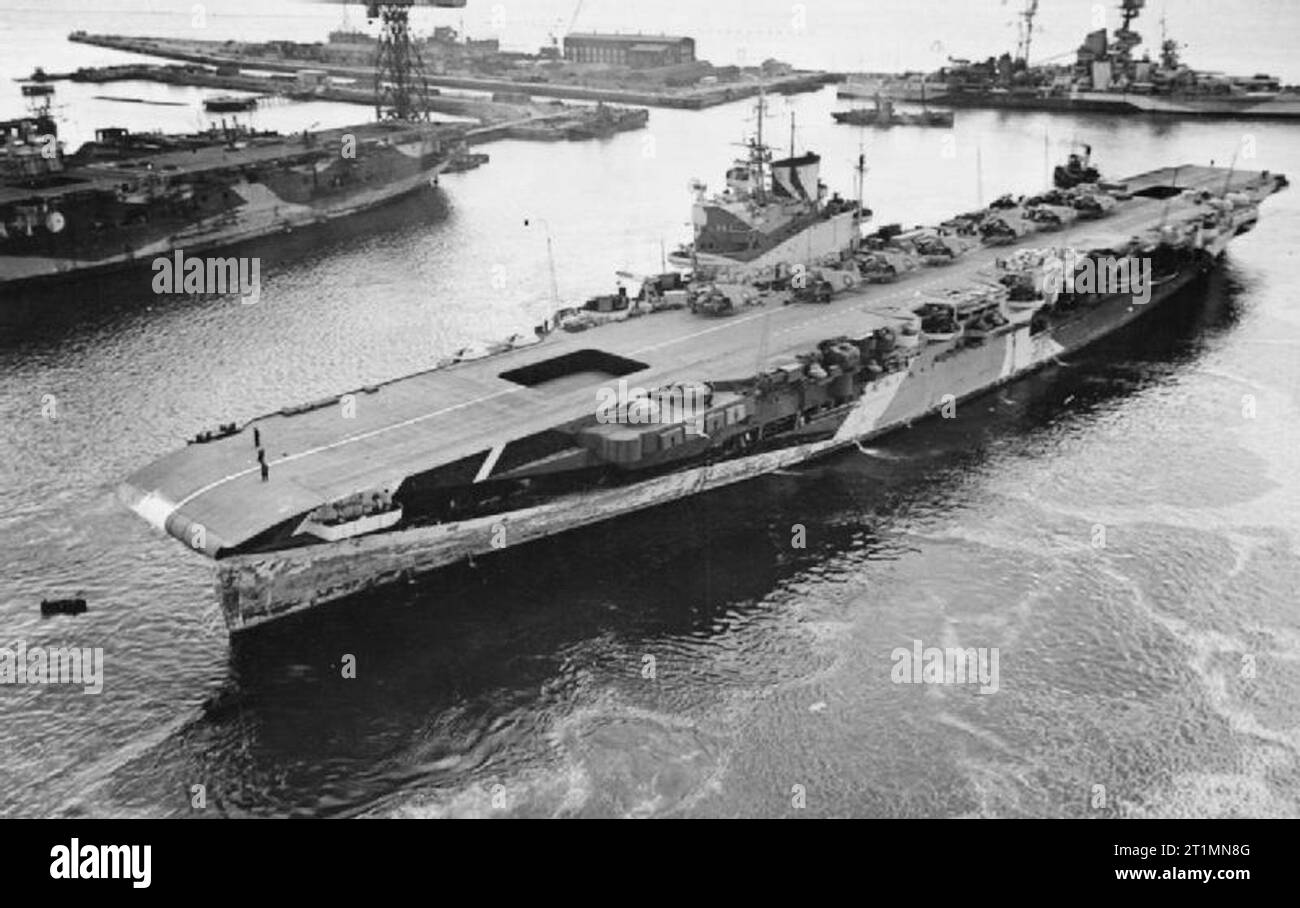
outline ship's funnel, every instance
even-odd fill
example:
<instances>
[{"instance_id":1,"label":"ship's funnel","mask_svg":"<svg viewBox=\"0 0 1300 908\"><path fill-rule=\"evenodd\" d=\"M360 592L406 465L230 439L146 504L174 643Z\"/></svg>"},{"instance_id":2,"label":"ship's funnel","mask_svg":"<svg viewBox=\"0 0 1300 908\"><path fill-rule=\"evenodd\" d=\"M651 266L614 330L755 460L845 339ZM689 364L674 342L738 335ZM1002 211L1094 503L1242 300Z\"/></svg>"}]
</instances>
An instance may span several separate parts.
<instances>
[{"instance_id":1,"label":"ship's funnel","mask_svg":"<svg viewBox=\"0 0 1300 908\"><path fill-rule=\"evenodd\" d=\"M818 198L818 181L820 157L812 153L771 162L772 178L772 190L775 196L812 202Z\"/></svg>"}]
</instances>

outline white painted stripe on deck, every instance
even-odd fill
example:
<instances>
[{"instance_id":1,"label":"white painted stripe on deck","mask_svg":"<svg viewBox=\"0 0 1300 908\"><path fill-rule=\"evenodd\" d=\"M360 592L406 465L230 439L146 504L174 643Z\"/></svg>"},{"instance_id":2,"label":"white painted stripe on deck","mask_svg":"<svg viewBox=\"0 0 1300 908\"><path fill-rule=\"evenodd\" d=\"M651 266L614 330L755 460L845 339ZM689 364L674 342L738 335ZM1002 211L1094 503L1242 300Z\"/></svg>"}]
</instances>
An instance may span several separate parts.
<instances>
[{"instance_id":1,"label":"white painted stripe on deck","mask_svg":"<svg viewBox=\"0 0 1300 908\"><path fill-rule=\"evenodd\" d=\"M130 507L143 519L159 531L166 532L166 522L178 506L170 501L158 491L155 490L137 499Z\"/></svg>"},{"instance_id":2,"label":"white painted stripe on deck","mask_svg":"<svg viewBox=\"0 0 1300 908\"><path fill-rule=\"evenodd\" d=\"M292 461L380 435L391 430L405 427L461 409L477 405L496 398L526 390L523 386L516 388L509 388L488 395L395 423L351 436L323 445L285 456L277 460L267 460L268 467ZM175 506L179 509L198 497L228 482L260 471L260 465L228 475L200 488L181 499Z\"/></svg>"},{"instance_id":3,"label":"white painted stripe on deck","mask_svg":"<svg viewBox=\"0 0 1300 908\"><path fill-rule=\"evenodd\" d=\"M484 481L491 473L503 451L504 447L504 443L496 445L492 448L477 474L474 481L476 483Z\"/></svg>"}]
</instances>

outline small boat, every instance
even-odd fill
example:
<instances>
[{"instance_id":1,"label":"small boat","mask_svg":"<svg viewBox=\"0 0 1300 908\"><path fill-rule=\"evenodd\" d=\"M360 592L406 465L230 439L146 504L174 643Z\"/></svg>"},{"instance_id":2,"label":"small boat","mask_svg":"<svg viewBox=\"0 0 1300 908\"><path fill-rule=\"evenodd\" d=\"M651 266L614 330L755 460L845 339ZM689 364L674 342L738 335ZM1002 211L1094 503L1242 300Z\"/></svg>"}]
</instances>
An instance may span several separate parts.
<instances>
[{"instance_id":1,"label":"small boat","mask_svg":"<svg viewBox=\"0 0 1300 908\"><path fill-rule=\"evenodd\" d=\"M471 170L488 163L490 159L488 154L479 152L470 152L466 151L454 155L443 170L444 173L457 173Z\"/></svg>"},{"instance_id":2,"label":"small boat","mask_svg":"<svg viewBox=\"0 0 1300 908\"><path fill-rule=\"evenodd\" d=\"M297 532L310 534L326 541L335 542L389 528L400 522L402 515L401 507L392 510L367 515L340 523L328 524L309 518L300 525Z\"/></svg>"},{"instance_id":3,"label":"small boat","mask_svg":"<svg viewBox=\"0 0 1300 908\"><path fill-rule=\"evenodd\" d=\"M251 95L247 96L221 95L204 99L204 108L211 112L233 112L248 111L257 107L258 101L257 96Z\"/></svg>"},{"instance_id":4,"label":"small boat","mask_svg":"<svg viewBox=\"0 0 1300 908\"><path fill-rule=\"evenodd\" d=\"M886 128L898 125L909 126L927 126L950 127L954 125L954 114L950 111L933 111L924 106L920 112L899 111L895 109L893 100L877 95L874 108L857 108L847 111L833 112L832 116L838 123Z\"/></svg>"},{"instance_id":5,"label":"small boat","mask_svg":"<svg viewBox=\"0 0 1300 908\"><path fill-rule=\"evenodd\" d=\"M52 95L55 90L53 85L45 83L32 83L21 85L21 94L25 97L39 97Z\"/></svg>"},{"instance_id":6,"label":"small boat","mask_svg":"<svg viewBox=\"0 0 1300 908\"><path fill-rule=\"evenodd\" d=\"M1058 165L1054 170L1054 183L1056 187L1063 189L1069 189L1084 183L1096 183L1100 178L1099 172L1091 163L1091 145L1083 146L1084 154L1070 153L1066 165Z\"/></svg>"},{"instance_id":7,"label":"small boat","mask_svg":"<svg viewBox=\"0 0 1300 908\"><path fill-rule=\"evenodd\" d=\"M87 611L87 602L83 597L41 600L41 615L46 616L63 614L70 615L80 614Z\"/></svg>"},{"instance_id":8,"label":"small boat","mask_svg":"<svg viewBox=\"0 0 1300 908\"><path fill-rule=\"evenodd\" d=\"M391 492L385 489L362 493L357 493L344 499L318 507L308 514L297 529L295 534L309 534L324 540L334 542L363 535L392 527L402 520L403 508L393 500Z\"/></svg>"}]
</instances>

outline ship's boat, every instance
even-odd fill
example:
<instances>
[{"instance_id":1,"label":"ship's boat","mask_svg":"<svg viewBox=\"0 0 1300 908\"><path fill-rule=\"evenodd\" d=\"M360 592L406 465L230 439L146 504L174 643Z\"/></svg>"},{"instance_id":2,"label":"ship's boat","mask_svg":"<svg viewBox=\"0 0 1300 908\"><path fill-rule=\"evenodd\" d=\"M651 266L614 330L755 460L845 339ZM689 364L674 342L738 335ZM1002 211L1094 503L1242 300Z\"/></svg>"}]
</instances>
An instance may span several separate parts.
<instances>
[{"instance_id":1,"label":"ship's boat","mask_svg":"<svg viewBox=\"0 0 1300 908\"><path fill-rule=\"evenodd\" d=\"M1069 189L1084 183L1095 183L1101 178L1098 170L1090 165L1090 158L1091 150L1090 146L1085 146L1086 150L1084 155L1070 153L1066 164L1057 166L1054 170L1054 183L1058 188Z\"/></svg>"},{"instance_id":2,"label":"ship's boat","mask_svg":"<svg viewBox=\"0 0 1300 908\"><path fill-rule=\"evenodd\" d=\"M295 535L309 534L328 542L335 542L388 529L401 521L403 509L393 501L391 491L386 488L363 493L358 493L313 509L297 528Z\"/></svg>"}]
</instances>

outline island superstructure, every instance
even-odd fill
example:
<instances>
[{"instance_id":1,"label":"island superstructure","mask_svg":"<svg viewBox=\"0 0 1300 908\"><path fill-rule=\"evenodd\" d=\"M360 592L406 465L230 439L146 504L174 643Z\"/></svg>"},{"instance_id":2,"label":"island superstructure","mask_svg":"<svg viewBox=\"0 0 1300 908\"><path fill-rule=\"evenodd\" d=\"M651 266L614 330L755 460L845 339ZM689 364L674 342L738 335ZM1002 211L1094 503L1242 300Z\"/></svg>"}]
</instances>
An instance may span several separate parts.
<instances>
[{"instance_id":1,"label":"island superstructure","mask_svg":"<svg viewBox=\"0 0 1300 908\"><path fill-rule=\"evenodd\" d=\"M707 277L731 283L750 281L760 277L779 278L782 270L811 264L828 257L850 254L860 238L860 226L868 216L859 199L847 199L830 191L820 178L820 156L810 150L796 155L793 136L789 155L778 158L763 136L767 103L761 95L755 107L757 130L745 143L746 153L727 170L723 190L710 194L706 183L694 181L695 201L692 208L693 242L675 251L669 261Z\"/></svg>"}]
</instances>

